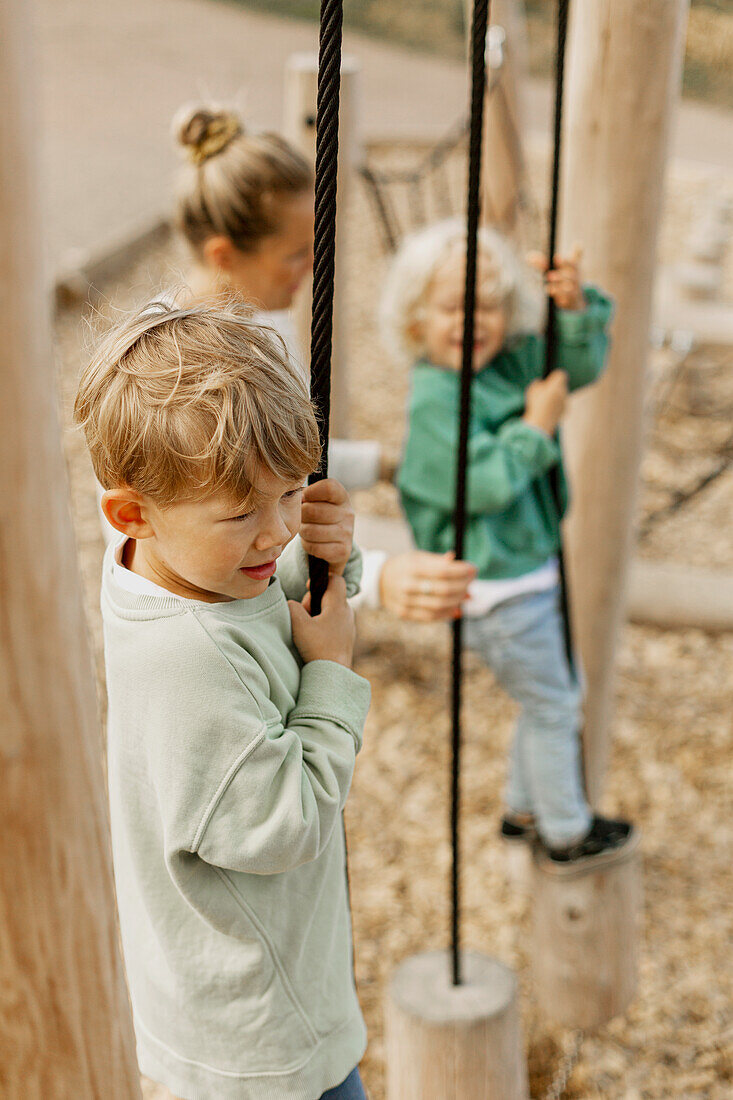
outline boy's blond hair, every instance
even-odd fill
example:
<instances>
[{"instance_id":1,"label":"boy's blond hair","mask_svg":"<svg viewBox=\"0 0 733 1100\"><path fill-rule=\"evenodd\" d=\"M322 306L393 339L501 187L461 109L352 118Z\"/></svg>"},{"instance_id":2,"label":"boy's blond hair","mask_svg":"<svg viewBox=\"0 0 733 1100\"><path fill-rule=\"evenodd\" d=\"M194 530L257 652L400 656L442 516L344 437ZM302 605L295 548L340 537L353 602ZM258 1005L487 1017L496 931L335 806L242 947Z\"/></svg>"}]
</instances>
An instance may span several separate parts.
<instances>
[{"instance_id":1,"label":"boy's blond hair","mask_svg":"<svg viewBox=\"0 0 733 1100\"><path fill-rule=\"evenodd\" d=\"M320 451L317 423L302 375L290 361L282 341L274 330L254 322L248 308L233 300L224 304L201 304L177 310L164 303L151 303L108 332L81 377L74 409L75 419L83 428L97 478L104 489L125 486L145 495L161 506L223 493L240 507L254 503L253 478L262 467L287 483L300 480L317 467Z\"/></svg>"},{"instance_id":2,"label":"boy's blond hair","mask_svg":"<svg viewBox=\"0 0 733 1100\"><path fill-rule=\"evenodd\" d=\"M416 333L422 307L432 280L441 264L458 248L466 249L466 227L463 219L452 218L431 224L405 238L393 261L385 281L379 309L380 330L384 343L397 359L412 362L425 352ZM540 328L543 299L540 282L531 269L520 261L512 244L497 231L487 227L480 227L478 237L479 254L487 259L495 298L506 310L506 337L508 341Z\"/></svg>"}]
</instances>

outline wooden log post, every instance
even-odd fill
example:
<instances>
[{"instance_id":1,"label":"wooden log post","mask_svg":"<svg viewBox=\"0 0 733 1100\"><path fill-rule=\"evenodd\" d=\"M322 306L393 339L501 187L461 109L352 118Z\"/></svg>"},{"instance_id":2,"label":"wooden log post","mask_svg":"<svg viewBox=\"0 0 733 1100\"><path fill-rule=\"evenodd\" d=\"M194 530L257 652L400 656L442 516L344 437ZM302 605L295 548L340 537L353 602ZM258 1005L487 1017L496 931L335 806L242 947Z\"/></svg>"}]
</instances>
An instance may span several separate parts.
<instances>
[{"instance_id":1,"label":"wooden log post","mask_svg":"<svg viewBox=\"0 0 733 1100\"><path fill-rule=\"evenodd\" d=\"M36 140L39 128L30 93L36 71L31 54L28 7L20 0L9 0L0 7L0 239L0 470L0 914L0 1087L4 1100L88 1098L123 1100L141 1096L129 1007L118 946L97 708L60 439L49 323L50 296L43 278Z\"/></svg>"},{"instance_id":2,"label":"wooden log post","mask_svg":"<svg viewBox=\"0 0 733 1100\"><path fill-rule=\"evenodd\" d=\"M348 412L349 390L348 384L347 319L348 209L350 188L354 171L362 156L359 122L359 69L356 59L344 56L341 68L341 93L339 117L339 167L337 188L336 257L332 354L331 409L331 435L342 438L348 437L349 419ZM308 158L311 163L315 163L315 150L318 58L308 53L296 53L287 60L285 73L284 116L283 132L286 138ZM298 339L305 366L309 364L312 284L310 278L300 290L293 310Z\"/></svg>"},{"instance_id":3,"label":"wooden log post","mask_svg":"<svg viewBox=\"0 0 733 1100\"><path fill-rule=\"evenodd\" d=\"M575 627L587 685L585 709L586 765L591 799L599 797L608 756L608 739L612 707L614 650L623 613L627 567L632 546L632 521L642 444L642 412L657 240L670 123L680 83L687 0L597 0L572 6L566 105L567 163L563 173L562 236L566 244L579 240L584 246L583 273L615 299L617 316L607 370L601 382L574 398L565 436L574 502L566 528Z\"/></svg>"},{"instance_id":4,"label":"wooden log post","mask_svg":"<svg viewBox=\"0 0 733 1100\"><path fill-rule=\"evenodd\" d=\"M387 1100L527 1100L529 1093L517 1002L517 983L513 972L495 960L467 951L463 956L463 985L452 986L449 952L432 952L410 957L397 969L388 991L386 1004Z\"/></svg>"},{"instance_id":5,"label":"wooden log post","mask_svg":"<svg viewBox=\"0 0 733 1100\"><path fill-rule=\"evenodd\" d=\"M499 70L493 71L492 48L488 52L488 82L485 105L482 162L484 166L483 182L482 222L494 225L511 237L520 233L521 201L525 180L525 160L522 137L523 131L522 88L526 75L526 24L522 0L492 0L490 37L497 34L496 52L501 54ZM503 32L503 41L498 41Z\"/></svg>"},{"instance_id":6,"label":"wooden log post","mask_svg":"<svg viewBox=\"0 0 733 1100\"><path fill-rule=\"evenodd\" d=\"M521 197L524 183L524 154L522 144L523 122L522 91L527 72L526 19L522 0L492 0L490 10L490 25L487 43L487 85L485 94L482 157L482 223L492 225L510 236L518 235L520 227ZM469 40L474 0L465 0L465 19Z\"/></svg>"},{"instance_id":7,"label":"wooden log post","mask_svg":"<svg viewBox=\"0 0 733 1100\"><path fill-rule=\"evenodd\" d=\"M581 241L585 247L584 274L612 294L618 313L609 365L603 381L575 399L565 434L575 501L568 526L571 601L586 680L585 741L586 775L591 802L599 798L607 759L616 636L622 620L641 447L643 399L657 233L669 127L680 74L686 0L652 0L641 6L630 0L599 0L574 5L570 39L567 103L567 164L563 194L564 241ZM555 1022L577 1027L595 1027L624 1010L635 990L640 873L636 838L602 867L561 869L538 857L534 872L532 968L539 1005Z\"/></svg>"},{"instance_id":8,"label":"wooden log post","mask_svg":"<svg viewBox=\"0 0 733 1100\"><path fill-rule=\"evenodd\" d=\"M531 955L534 990L538 1004L544 1015L560 1026L579 1028L594 1028L622 1013L633 999L637 983L641 900L641 872L637 841L623 849L602 868L589 871L581 868L563 868L561 874L549 861L536 858L532 861L532 888L533 894Z\"/></svg>"}]
</instances>

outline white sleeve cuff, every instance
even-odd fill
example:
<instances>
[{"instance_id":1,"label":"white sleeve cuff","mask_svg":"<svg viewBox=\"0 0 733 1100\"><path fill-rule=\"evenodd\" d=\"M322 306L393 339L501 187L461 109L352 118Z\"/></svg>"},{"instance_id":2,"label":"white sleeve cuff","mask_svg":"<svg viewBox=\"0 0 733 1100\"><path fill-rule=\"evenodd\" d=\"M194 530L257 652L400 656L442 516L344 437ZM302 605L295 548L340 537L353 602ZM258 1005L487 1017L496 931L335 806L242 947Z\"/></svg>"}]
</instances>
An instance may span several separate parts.
<instances>
[{"instance_id":1,"label":"white sleeve cuff","mask_svg":"<svg viewBox=\"0 0 733 1100\"><path fill-rule=\"evenodd\" d=\"M361 589L358 595L350 600L351 606L355 609L365 608L376 609L381 608L380 587L380 580L382 569L389 556L384 550L362 550L362 557L363 570L361 581Z\"/></svg>"},{"instance_id":2,"label":"white sleeve cuff","mask_svg":"<svg viewBox=\"0 0 733 1100\"><path fill-rule=\"evenodd\" d=\"M329 443L329 475L341 482L348 491L371 488L379 479L381 456L381 446L379 442L370 440L331 439Z\"/></svg>"}]
</instances>

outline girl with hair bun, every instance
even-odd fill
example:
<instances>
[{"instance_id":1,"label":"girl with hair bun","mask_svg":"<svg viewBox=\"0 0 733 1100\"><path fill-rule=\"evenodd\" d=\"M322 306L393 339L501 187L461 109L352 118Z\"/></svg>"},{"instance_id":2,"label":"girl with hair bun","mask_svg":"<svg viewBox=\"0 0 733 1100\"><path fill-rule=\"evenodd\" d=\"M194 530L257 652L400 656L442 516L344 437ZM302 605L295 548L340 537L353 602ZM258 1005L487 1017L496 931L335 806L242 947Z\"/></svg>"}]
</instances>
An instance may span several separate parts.
<instances>
[{"instance_id":1,"label":"girl with hair bun","mask_svg":"<svg viewBox=\"0 0 733 1100\"><path fill-rule=\"evenodd\" d=\"M179 180L175 224L191 250L194 265L187 281L196 300L233 292L250 301L261 314L263 321L278 329L294 362L303 361L288 311L299 288L312 269L314 226L314 173L306 158L276 133L248 133L237 112L214 106L182 107L173 122L174 135L188 162ZM453 561L452 555L415 550L390 557L383 550L364 553L363 602L374 607L382 606L406 620L427 621L455 617L476 571L471 564ZM382 472L381 447L372 441L331 440L329 452L330 473L351 490L371 486ZM308 489L304 501L304 523L308 508Z\"/></svg>"}]
</instances>

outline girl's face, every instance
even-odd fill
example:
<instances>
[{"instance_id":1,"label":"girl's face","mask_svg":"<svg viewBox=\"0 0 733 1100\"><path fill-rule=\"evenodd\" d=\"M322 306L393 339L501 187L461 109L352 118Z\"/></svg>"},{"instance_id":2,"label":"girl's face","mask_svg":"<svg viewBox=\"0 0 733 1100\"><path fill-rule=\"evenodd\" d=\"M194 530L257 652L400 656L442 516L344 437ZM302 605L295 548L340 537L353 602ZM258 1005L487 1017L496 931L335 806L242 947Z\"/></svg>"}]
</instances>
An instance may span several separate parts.
<instances>
[{"instance_id":1,"label":"girl's face","mask_svg":"<svg viewBox=\"0 0 733 1100\"><path fill-rule=\"evenodd\" d=\"M230 287L261 308L269 311L289 308L297 291L313 265L314 215L314 195L308 191L280 202L277 233L263 239L254 250L246 252L234 249L228 261L226 275Z\"/></svg>"},{"instance_id":2,"label":"girl's face","mask_svg":"<svg viewBox=\"0 0 733 1100\"><path fill-rule=\"evenodd\" d=\"M416 336L430 362L438 366L459 370L462 362L465 280L465 256L462 250L455 250L438 267L428 287L423 305L416 323ZM473 370L477 371L496 355L503 345L506 333L506 313L503 305L492 292L493 281L487 260L479 256L477 271L473 355Z\"/></svg>"}]
</instances>

